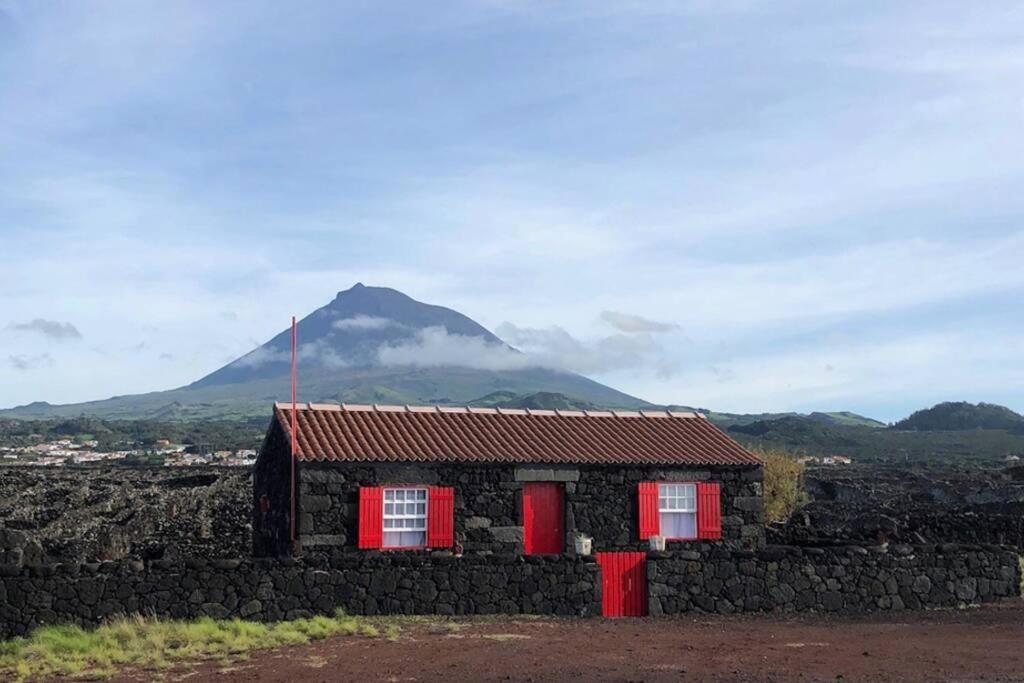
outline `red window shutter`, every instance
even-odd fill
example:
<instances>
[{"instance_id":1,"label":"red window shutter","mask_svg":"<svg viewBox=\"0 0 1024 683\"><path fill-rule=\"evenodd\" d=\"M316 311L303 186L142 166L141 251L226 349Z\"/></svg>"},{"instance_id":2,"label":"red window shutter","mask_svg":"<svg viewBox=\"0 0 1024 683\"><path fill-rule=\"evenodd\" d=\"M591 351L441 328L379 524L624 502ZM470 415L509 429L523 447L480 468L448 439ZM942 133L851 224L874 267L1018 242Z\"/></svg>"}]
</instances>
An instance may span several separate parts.
<instances>
[{"instance_id":1,"label":"red window shutter","mask_svg":"<svg viewBox=\"0 0 1024 683\"><path fill-rule=\"evenodd\" d=\"M660 528L658 486L657 482L641 482L638 486L638 505L639 509L638 522L639 534L641 541L660 534Z\"/></svg>"},{"instance_id":2,"label":"red window shutter","mask_svg":"<svg viewBox=\"0 0 1024 683\"><path fill-rule=\"evenodd\" d=\"M383 487L361 487L359 497L358 544L359 549L377 549L382 547L383 543Z\"/></svg>"},{"instance_id":3,"label":"red window shutter","mask_svg":"<svg viewBox=\"0 0 1024 683\"><path fill-rule=\"evenodd\" d=\"M697 493L698 539L722 539L721 524L720 483L697 483Z\"/></svg>"},{"instance_id":4,"label":"red window shutter","mask_svg":"<svg viewBox=\"0 0 1024 683\"><path fill-rule=\"evenodd\" d=\"M454 489L450 487L428 487L427 539L427 546L433 548L448 548L454 546Z\"/></svg>"}]
</instances>

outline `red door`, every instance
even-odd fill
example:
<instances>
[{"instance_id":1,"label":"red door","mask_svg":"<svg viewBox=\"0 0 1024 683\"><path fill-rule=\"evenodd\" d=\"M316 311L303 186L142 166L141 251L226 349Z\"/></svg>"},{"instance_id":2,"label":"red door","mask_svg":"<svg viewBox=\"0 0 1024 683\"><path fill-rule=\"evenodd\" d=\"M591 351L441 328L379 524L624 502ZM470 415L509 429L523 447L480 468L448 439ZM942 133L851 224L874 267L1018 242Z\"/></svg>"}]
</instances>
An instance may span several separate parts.
<instances>
[{"instance_id":1,"label":"red door","mask_svg":"<svg viewBox=\"0 0 1024 683\"><path fill-rule=\"evenodd\" d=\"M523 491L524 550L526 554L562 554L564 539L563 525L564 513L563 490L560 484L548 483L525 483Z\"/></svg>"},{"instance_id":2,"label":"red door","mask_svg":"<svg viewBox=\"0 0 1024 683\"><path fill-rule=\"evenodd\" d=\"M602 614L607 617L640 616L647 616L646 567L646 552L600 552L596 554L602 577Z\"/></svg>"}]
</instances>

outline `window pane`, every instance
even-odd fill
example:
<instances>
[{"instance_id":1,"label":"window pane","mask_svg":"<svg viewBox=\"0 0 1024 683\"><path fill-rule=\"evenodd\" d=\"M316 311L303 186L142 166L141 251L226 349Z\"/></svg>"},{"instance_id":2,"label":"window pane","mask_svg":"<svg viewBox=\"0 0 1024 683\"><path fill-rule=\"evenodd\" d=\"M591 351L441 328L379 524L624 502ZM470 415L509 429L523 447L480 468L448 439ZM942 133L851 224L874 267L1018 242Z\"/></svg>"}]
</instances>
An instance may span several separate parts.
<instances>
[{"instance_id":1,"label":"window pane","mask_svg":"<svg viewBox=\"0 0 1024 683\"><path fill-rule=\"evenodd\" d=\"M423 547L426 542L427 491L424 489L399 488L395 489L385 489L384 502L384 547Z\"/></svg>"},{"instance_id":2,"label":"window pane","mask_svg":"<svg viewBox=\"0 0 1024 683\"><path fill-rule=\"evenodd\" d=\"M394 532L384 532L383 546L392 548L403 547L421 547L425 545L426 541L426 537L424 531L394 531Z\"/></svg>"},{"instance_id":3,"label":"window pane","mask_svg":"<svg viewBox=\"0 0 1024 683\"><path fill-rule=\"evenodd\" d=\"M682 538L689 539L696 538L696 513L682 513L678 512L666 513L660 513L661 535L667 538Z\"/></svg>"}]
</instances>

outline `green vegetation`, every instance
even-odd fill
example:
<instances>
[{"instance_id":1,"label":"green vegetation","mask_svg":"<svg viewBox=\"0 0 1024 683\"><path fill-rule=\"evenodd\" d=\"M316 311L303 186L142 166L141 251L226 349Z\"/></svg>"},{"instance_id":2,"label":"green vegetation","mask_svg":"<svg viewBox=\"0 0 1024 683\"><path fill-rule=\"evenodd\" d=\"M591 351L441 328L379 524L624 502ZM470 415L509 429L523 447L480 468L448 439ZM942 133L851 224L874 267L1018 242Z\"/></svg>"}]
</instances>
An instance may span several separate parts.
<instances>
[{"instance_id":1,"label":"green vegetation","mask_svg":"<svg viewBox=\"0 0 1024 683\"><path fill-rule=\"evenodd\" d=\"M786 417L781 419L760 421L728 427L729 434L748 447L757 448L780 449L796 454L819 456L839 455L851 457L855 462L873 463L1002 465L1008 455L1024 455L1024 434L994 429L955 431L907 431L890 428L828 426L805 418Z\"/></svg>"},{"instance_id":2,"label":"green vegetation","mask_svg":"<svg viewBox=\"0 0 1024 683\"><path fill-rule=\"evenodd\" d=\"M965 402L947 402L938 404L930 408L918 411L895 424L894 428L900 430L931 431L954 431L978 429L1005 430L1017 431L1024 429L1024 417L1004 406L986 403L972 404Z\"/></svg>"},{"instance_id":3,"label":"green vegetation","mask_svg":"<svg viewBox=\"0 0 1024 683\"><path fill-rule=\"evenodd\" d=\"M827 426L857 426L875 428L882 428L887 425L879 421L847 411L831 412L813 412L807 415L793 412L752 414L725 413L698 409L689 408L682 406L670 406L670 409L687 410L696 410L706 414L709 419L723 429L735 426L744 426L759 422L769 422L789 418L814 422Z\"/></svg>"},{"instance_id":4,"label":"green vegetation","mask_svg":"<svg viewBox=\"0 0 1024 683\"><path fill-rule=\"evenodd\" d=\"M72 625L40 627L27 637L0 642L0 679L17 681L63 676L92 679L112 677L119 668L165 669L180 663L212 659L231 661L244 658L249 651L301 644L335 635L379 636L378 629L363 619L347 616L339 611L334 617L321 616L271 624L232 620L165 621L151 618L135 617L120 618L90 630ZM387 632L389 637L397 637L397 627L391 625Z\"/></svg>"},{"instance_id":5,"label":"green vegetation","mask_svg":"<svg viewBox=\"0 0 1024 683\"><path fill-rule=\"evenodd\" d=\"M805 467L789 453L776 449L760 449L755 452L764 460L763 496L767 523L779 523L787 521L808 499L803 489L803 475Z\"/></svg>"},{"instance_id":6,"label":"green vegetation","mask_svg":"<svg viewBox=\"0 0 1024 683\"><path fill-rule=\"evenodd\" d=\"M491 407L544 410L596 410L600 408L589 402L573 398L557 392L539 392L522 395L507 391L496 391L472 401L468 404L475 407Z\"/></svg>"}]
</instances>

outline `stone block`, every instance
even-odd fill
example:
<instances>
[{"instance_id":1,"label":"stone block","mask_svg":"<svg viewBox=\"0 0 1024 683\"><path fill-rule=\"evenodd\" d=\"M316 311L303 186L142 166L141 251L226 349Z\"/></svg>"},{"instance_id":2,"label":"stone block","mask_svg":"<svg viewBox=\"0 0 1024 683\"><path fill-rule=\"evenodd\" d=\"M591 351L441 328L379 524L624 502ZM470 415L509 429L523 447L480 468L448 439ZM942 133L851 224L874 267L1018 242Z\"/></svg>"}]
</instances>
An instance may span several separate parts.
<instances>
[{"instance_id":1,"label":"stone block","mask_svg":"<svg viewBox=\"0 0 1024 683\"><path fill-rule=\"evenodd\" d=\"M466 519L465 525L467 529L483 529L491 527L492 521L490 518L481 516L471 516Z\"/></svg>"},{"instance_id":2,"label":"stone block","mask_svg":"<svg viewBox=\"0 0 1024 683\"><path fill-rule=\"evenodd\" d=\"M519 467L515 469L515 480L518 482L577 482L580 478L580 473L578 468L550 468L528 467Z\"/></svg>"},{"instance_id":3,"label":"stone block","mask_svg":"<svg viewBox=\"0 0 1024 683\"><path fill-rule=\"evenodd\" d=\"M494 526L490 528L491 537L497 542L506 543L522 543L524 538L523 531L523 527L519 526Z\"/></svg>"},{"instance_id":4,"label":"stone block","mask_svg":"<svg viewBox=\"0 0 1024 683\"><path fill-rule=\"evenodd\" d=\"M299 501L300 509L304 512L308 512L312 513L325 511L331 508L332 500L330 496L313 495L301 496Z\"/></svg>"},{"instance_id":5,"label":"stone block","mask_svg":"<svg viewBox=\"0 0 1024 683\"><path fill-rule=\"evenodd\" d=\"M346 541L346 536L342 535L322 534L310 534L299 537L303 548L311 548L329 546L343 546Z\"/></svg>"},{"instance_id":6,"label":"stone block","mask_svg":"<svg viewBox=\"0 0 1024 683\"><path fill-rule=\"evenodd\" d=\"M757 512L761 511L763 507L762 498L755 496L738 496L733 499L733 507L737 510L748 512Z\"/></svg>"}]
</instances>

